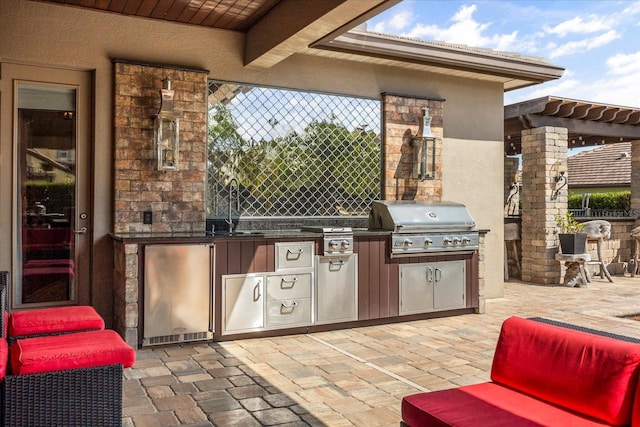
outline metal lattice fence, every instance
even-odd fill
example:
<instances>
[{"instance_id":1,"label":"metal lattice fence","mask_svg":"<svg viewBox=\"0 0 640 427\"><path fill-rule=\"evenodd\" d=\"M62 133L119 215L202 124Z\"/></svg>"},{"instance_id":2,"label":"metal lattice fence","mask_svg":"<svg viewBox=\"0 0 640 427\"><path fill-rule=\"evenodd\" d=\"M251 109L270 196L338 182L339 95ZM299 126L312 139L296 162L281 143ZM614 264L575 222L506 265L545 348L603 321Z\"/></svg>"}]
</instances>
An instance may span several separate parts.
<instances>
[{"instance_id":1,"label":"metal lattice fence","mask_svg":"<svg viewBox=\"0 0 640 427\"><path fill-rule=\"evenodd\" d=\"M253 86L217 81L209 81L209 112L207 182L207 214L208 218L247 217L285 217L368 216L371 201L380 196L381 152L380 124L381 120L380 101L376 100Z\"/></svg>"}]
</instances>

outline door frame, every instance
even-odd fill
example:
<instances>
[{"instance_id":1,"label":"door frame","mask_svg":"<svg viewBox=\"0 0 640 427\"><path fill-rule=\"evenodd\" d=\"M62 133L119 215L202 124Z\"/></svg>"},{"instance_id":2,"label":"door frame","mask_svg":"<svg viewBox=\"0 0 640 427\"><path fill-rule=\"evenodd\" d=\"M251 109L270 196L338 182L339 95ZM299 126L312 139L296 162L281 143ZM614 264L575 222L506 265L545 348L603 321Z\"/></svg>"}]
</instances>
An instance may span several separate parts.
<instances>
[{"instance_id":1,"label":"door frame","mask_svg":"<svg viewBox=\"0 0 640 427\"><path fill-rule=\"evenodd\" d=\"M91 296L91 276L93 232L92 193L92 169L93 125L92 72L10 63L0 63L0 184L0 200L11 200L11 203L0 203L0 269L12 272L8 292L10 308L16 308L79 304L89 304ZM17 255L16 251L20 242L21 231L18 227L20 212L18 212L19 184L20 178L16 167L19 155L17 136L18 117L16 108L18 97L17 86L24 83L45 87L59 86L76 89L77 138L76 155L76 195L75 224L76 228L87 227L88 231L85 235L76 235L75 280L73 298L67 301L37 304L22 304L17 297L15 275L21 271L20 259ZM79 217L83 211L88 215L83 221Z\"/></svg>"}]
</instances>

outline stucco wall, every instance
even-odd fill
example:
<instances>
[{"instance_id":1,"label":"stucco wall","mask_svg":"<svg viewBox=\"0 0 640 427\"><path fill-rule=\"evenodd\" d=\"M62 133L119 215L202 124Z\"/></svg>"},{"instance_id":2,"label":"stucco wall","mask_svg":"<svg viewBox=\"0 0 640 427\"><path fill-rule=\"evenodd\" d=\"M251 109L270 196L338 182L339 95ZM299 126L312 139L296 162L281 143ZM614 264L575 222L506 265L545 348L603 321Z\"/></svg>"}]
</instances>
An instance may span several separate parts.
<instances>
[{"instance_id":1,"label":"stucco wall","mask_svg":"<svg viewBox=\"0 0 640 427\"><path fill-rule=\"evenodd\" d=\"M94 201L94 260L111 259L112 248L107 234L112 231L113 175L113 58L209 70L212 78L379 98L381 93L400 93L420 97L445 99L443 153L443 199L459 201L468 205L480 228L491 230L487 237L487 297L500 296L502 287L502 137L503 93L501 84L462 79L440 74L433 74L311 56L295 55L265 71L245 69L242 65L243 35L231 32L136 18L24 0L0 1L0 61L52 66L92 71L95 85L95 137L93 157ZM111 281L111 263L93 262L93 301L107 299ZM6 211L11 208L5 204L0 212L1 238L8 238L9 228ZM10 111L2 111L0 127L11 126ZM3 167L0 178L5 186L10 172ZM9 268L8 262L1 258L0 268Z\"/></svg>"}]
</instances>

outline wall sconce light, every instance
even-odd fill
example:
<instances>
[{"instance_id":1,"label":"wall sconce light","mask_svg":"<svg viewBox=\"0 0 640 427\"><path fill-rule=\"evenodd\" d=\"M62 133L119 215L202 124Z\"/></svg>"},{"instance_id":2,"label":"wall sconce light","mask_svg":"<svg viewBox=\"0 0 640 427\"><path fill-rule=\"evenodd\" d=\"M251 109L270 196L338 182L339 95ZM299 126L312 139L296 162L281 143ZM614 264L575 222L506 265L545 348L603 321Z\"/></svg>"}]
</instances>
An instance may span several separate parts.
<instances>
[{"instance_id":1,"label":"wall sconce light","mask_svg":"<svg viewBox=\"0 0 640 427\"><path fill-rule=\"evenodd\" d=\"M560 192L568 183L566 173L566 167L559 159L554 165L552 169L552 173L555 172L555 176L553 177L554 183L554 188L551 196L551 200L556 200Z\"/></svg>"},{"instance_id":2,"label":"wall sconce light","mask_svg":"<svg viewBox=\"0 0 640 427\"><path fill-rule=\"evenodd\" d=\"M175 91L171 89L171 80L165 79L163 82L163 87L160 91L161 99L161 103L159 111L154 120L154 128L155 154L158 170L178 170L179 164L179 119L173 108L173 98Z\"/></svg>"},{"instance_id":3,"label":"wall sconce light","mask_svg":"<svg viewBox=\"0 0 640 427\"><path fill-rule=\"evenodd\" d=\"M413 153L413 168L412 177L415 179L426 180L435 178L436 160L435 156L436 152L436 139L431 130L431 125L432 117L429 116L428 108L422 107L423 119L422 134L413 138L412 137ZM431 162L429 163L429 154Z\"/></svg>"}]
</instances>

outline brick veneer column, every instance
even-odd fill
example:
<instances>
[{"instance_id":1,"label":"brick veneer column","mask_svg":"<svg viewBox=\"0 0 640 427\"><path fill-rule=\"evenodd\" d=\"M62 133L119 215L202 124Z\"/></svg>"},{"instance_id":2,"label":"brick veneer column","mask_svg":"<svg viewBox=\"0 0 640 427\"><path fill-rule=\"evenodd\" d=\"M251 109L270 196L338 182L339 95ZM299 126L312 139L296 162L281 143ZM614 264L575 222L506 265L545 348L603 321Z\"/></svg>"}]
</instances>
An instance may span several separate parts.
<instances>
[{"instance_id":1,"label":"brick veneer column","mask_svg":"<svg viewBox=\"0 0 640 427\"><path fill-rule=\"evenodd\" d=\"M114 232L168 232L205 231L205 193L207 114L206 110L207 72L186 70L127 63L115 62L115 130L114 173L115 177ZM175 91L174 108L180 119L179 171L158 171L155 160L153 119L159 108L162 79L172 79L172 87ZM152 211L153 224L143 224L143 211Z\"/></svg>"},{"instance_id":2,"label":"brick veneer column","mask_svg":"<svg viewBox=\"0 0 640 427\"><path fill-rule=\"evenodd\" d=\"M542 284L556 284L560 282L561 268L560 263L554 259L557 252L557 237L555 215L565 213L567 209L567 188L562 189L555 200L551 200L555 186L556 169L554 166L559 160L566 170L568 142L567 144L567 128L543 127L522 131L522 231L522 280Z\"/></svg>"}]
</instances>

